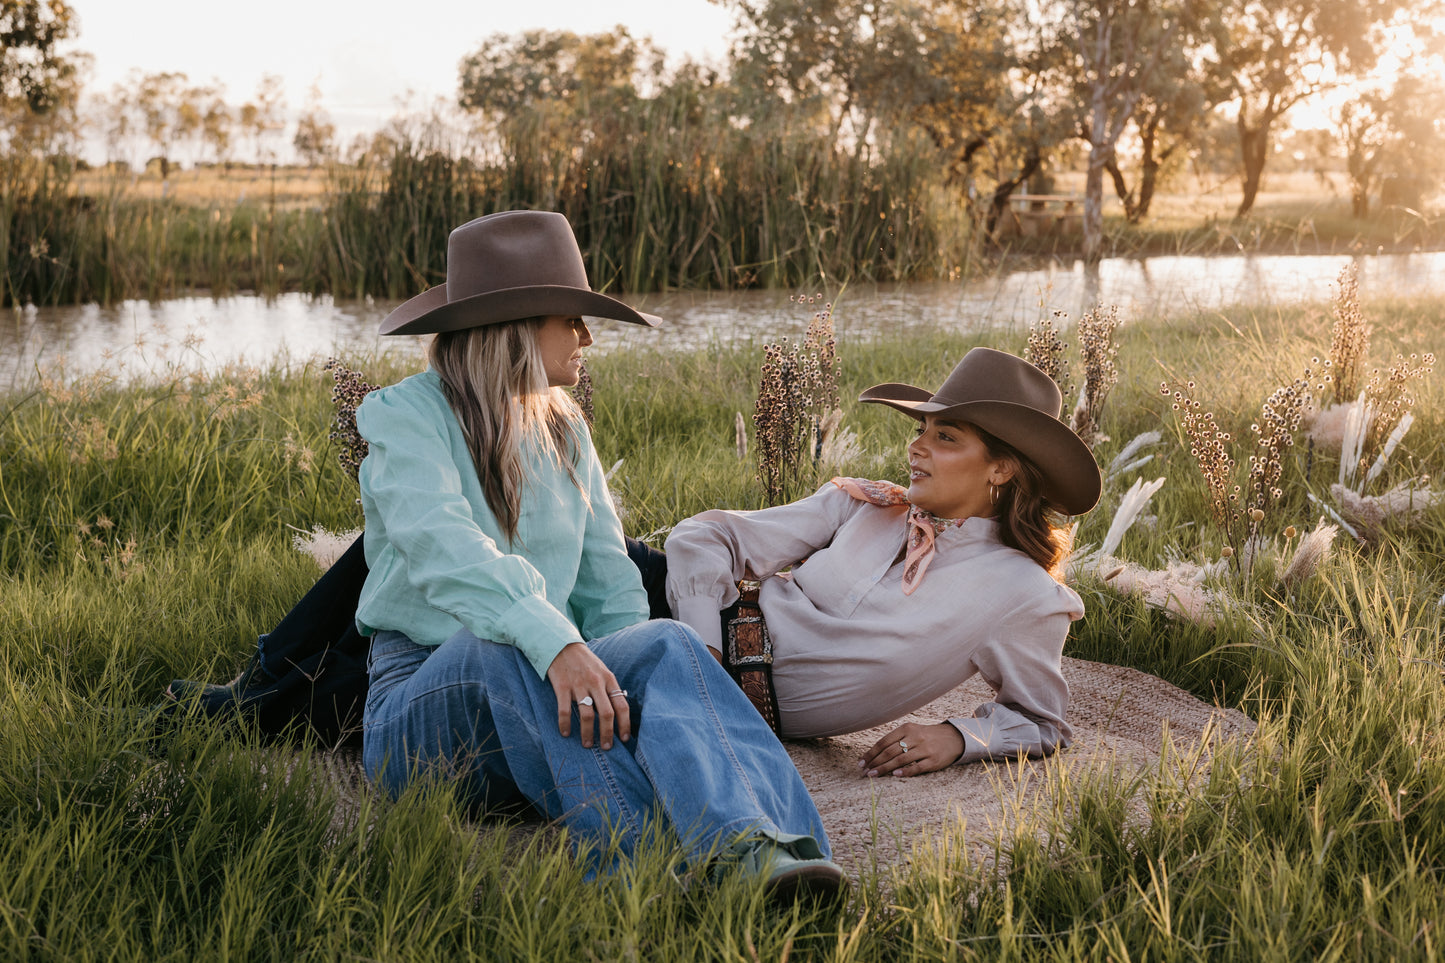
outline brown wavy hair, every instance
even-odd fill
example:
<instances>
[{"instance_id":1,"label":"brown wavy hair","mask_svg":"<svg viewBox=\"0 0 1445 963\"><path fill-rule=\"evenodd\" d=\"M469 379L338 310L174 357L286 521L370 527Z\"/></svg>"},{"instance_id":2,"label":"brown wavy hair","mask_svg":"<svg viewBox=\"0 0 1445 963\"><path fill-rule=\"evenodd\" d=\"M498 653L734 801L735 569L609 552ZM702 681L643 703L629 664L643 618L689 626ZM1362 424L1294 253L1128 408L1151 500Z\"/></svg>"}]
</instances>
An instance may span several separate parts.
<instances>
[{"instance_id":1,"label":"brown wavy hair","mask_svg":"<svg viewBox=\"0 0 1445 963\"><path fill-rule=\"evenodd\" d=\"M545 318L531 318L437 334L428 348L429 361L441 377L445 395L462 428L486 501L509 541L515 539L526 480L522 456L523 444L532 441L546 457L563 467L587 500L576 470L576 434L582 413L568 392L549 386L543 359L537 345L537 333Z\"/></svg>"},{"instance_id":2,"label":"brown wavy hair","mask_svg":"<svg viewBox=\"0 0 1445 963\"><path fill-rule=\"evenodd\" d=\"M1063 564L1072 546L1071 532L1061 524L1062 518L1042 494L1043 475L1031 461L1011 446L970 422L970 427L984 444L991 458L1006 460L1013 464L1015 470L1012 478L999 488L993 516L998 522L1000 542L1023 552L1043 567L1056 580L1063 581Z\"/></svg>"}]
</instances>

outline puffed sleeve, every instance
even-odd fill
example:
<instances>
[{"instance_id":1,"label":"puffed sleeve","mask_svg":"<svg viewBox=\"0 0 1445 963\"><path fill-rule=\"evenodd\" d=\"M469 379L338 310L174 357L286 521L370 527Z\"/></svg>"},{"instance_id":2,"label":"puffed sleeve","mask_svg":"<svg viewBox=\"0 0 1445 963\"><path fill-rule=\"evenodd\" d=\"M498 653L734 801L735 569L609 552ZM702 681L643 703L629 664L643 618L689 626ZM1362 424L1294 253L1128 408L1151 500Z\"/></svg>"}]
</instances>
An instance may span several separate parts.
<instances>
[{"instance_id":1,"label":"puffed sleeve","mask_svg":"<svg viewBox=\"0 0 1445 963\"><path fill-rule=\"evenodd\" d=\"M627 556L622 527L610 497L604 473L585 427L579 426L580 465L590 502L579 567L570 602L576 622L586 639L597 638L649 619L647 597L637 568Z\"/></svg>"},{"instance_id":2,"label":"puffed sleeve","mask_svg":"<svg viewBox=\"0 0 1445 963\"><path fill-rule=\"evenodd\" d=\"M1021 752L1032 758L1042 758L1067 745L1072 734L1065 720L1068 704L1068 689L1060 670L1061 654L1071 620L1082 616L1082 603L1073 591L1057 584L1046 604L1035 604L998 619L996 624L1009 627L977 651L973 660L980 674L995 691L995 701L980 706L971 718L948 719L964 736L965 750L958 763L1015 757Z\"/></svg>"},{"instance_id":3,"label":"puffed sleeve","mask_svg":"<svg viewBox=\"0 0 1445 963\"><path fill-rule=\"evenodd\" d=\"M753 511L710 510L680 522L667 538L667 596L675 618L692 627L709 647L721 651L722 639L719 612L738 599L736 583L746 577L767 577L807 558L811 553L830 544L842 523L862 504L830 482L809 497L785 505Z\"/></svg>"},{"instance_id":4,"label":"puffed sleeve","mask_svg":"<svg viewBox=\"0 0 1445 963\"><path fill-rule=\"evenodd\" d=\"M384 388L369 395L357 412L357 426L370 448L359 474L364 503L382 517L388 542L404 560L408 580L429 605L450 615L479 637L518 646L542 678L565 644L583 641L576 626L546 599L544 579L524 557L502 551L481 526L474 512L486 512L485 522L496 532L501 528L485 507L475 508L463 495L460 472L436 410L401 392Z\"/></svg>"}]
</instances>

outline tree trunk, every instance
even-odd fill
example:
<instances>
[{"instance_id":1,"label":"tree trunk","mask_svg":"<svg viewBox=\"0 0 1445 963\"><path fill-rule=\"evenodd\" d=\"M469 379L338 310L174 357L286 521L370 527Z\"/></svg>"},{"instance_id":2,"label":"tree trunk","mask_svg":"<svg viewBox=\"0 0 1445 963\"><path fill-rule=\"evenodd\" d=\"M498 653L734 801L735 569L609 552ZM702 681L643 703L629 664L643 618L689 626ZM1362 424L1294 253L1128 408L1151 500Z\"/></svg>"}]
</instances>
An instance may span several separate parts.
<instances>
[{"instance_id":1,"label":"tree trunk","mask_svg":"<svg viewBox=\"0 0 1445 963\"><path fill-rule=\"evenodd\" d=\"M1352 215L1357 219L1363 219L1368 216L1369 206L1369 193L1378 156L1370 157L1367 148L1361 143L1351 143L1347 157L1347 166L1351 188Z\"/></svg>"},{"instance_id":2,"label":"tree trunk","mask_svg":"<svg viewBox=\"0 0 1445 963\"><path fill-rule=\"evenodd\" d=\"M1236 125L1239 132L1243 173L1242 184L1243 190L1241 203L1236 213L1236 219L1242 219L1250 213L1257 197L1268 152L1270 120L1262 117L1257 126L1250 128L1242 113Z\"/></svg>"},{"instance_id":3,"label":"tree trunk","mask_svg":"<svg viewBox=\"0 0 1445 963\"><path fill-rule=\"evenodd\" d=\"M1011 179L999 183L993 193L987 217L986 229L988 236L992 237L1003 214L1007 210L1010 196L1042 166L1042 155L1035 144L1029 150L1017 175Z\"/></svg>"},{"instance_id":4,"label":"tree trunk","mask_svg":"<svg viewBox=\"0 0 1445 963\"><path fill-rule=\"evenodd\" d=\"M1102 202L1104 161L1093 156L1092 150L1086 174L1083 221L1083 254L1086 262L1093 262L1098 260L1101 254L1102 242Z\"/></svg>"},{"instance_id":5,"label":"tree trunk","mask_svg":"<svg viewBox=\"0 0 1445 963\"><path fill-rule=\"evenodd\" d=\"M1127 221L1131 224L1138 223L1134 193L1129 189L1124 175L1117 162L1117 158L1112 158L1105 166L1105 170L1109 175L1114 187L1116 195L1123 206Z\"/></svg>"},{"instance_id":6,"label":"tree trunk","mask_svg":"<svg viewBox=\"0 0 1445 963\"><path fill-rule=\"evenodd\" d=\"M1163 163L1167 159L1172 150L1157 158L1151 155L1145 155L1141 176L1138 201L1136 207L1137 219L1132 219L1130 223L1138 224L1147 216L1157 184L1158 173Z\"/></svg>"},{"instance_id":7,"label":"tree trunk","mask_svg":"<svg viewBox=\"0 0 1445 963\"><path fill-rule=\"evenodd\" d=\"M1368 192L1359 183L1353 183L1351 190L1352 214L1355 219L1363 219L1367 217L1369 209Z\"/></svg>"},{"instance_id":8,"label":"tree trunk","mask_svg":"<svg viewBox=\"0 0 1445 963\"><path fill-rule=\"evenodd\" d=\"M1100 256L1102 245L1102 197L1105 166L1116 159L1108 131L1108 117L1104 86L1095 83L1089 118L1090 151L1087 163L1082 224L1084 258L1086 262L1096 261Z\"/></svg>"},{"instance_id":9,"label":"tree trunk","mask_svg":"<svg viewBox=\"0 0 1445 963\"><path fill-rule=\"evenodd\" d=\"M1138 200L1131 211L1126 205L1126 214L1129 224L1137 225L1146 217L1152 200L1162 159L1156 155L1159 128L1161 121L1161 111L1157 106L1140 126L1141 158L1141 171Z\"/></svg>"}]
</instances>

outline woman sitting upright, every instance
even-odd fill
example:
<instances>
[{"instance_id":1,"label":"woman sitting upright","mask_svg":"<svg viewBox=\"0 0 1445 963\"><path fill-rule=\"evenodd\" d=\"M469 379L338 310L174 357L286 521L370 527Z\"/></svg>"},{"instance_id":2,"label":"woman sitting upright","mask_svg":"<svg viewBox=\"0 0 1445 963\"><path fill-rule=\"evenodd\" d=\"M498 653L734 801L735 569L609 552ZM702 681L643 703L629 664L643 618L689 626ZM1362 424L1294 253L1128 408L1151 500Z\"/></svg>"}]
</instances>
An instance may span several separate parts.
<instances>
[{"instance_id":1,"label":"woman sitting upright","mask_svg":"<svg viewBox=\"0 0 1445 963\"><path fill-rule=\"evenodd\" d=\"M831 862L819 815L784 749L689 629L673 621L649 621L646 595L628 554L586 423L564 387L578 382L581 349L592 342L582 314L651 325L655 320L589 288L573 232L561 214L513 211L477 219L451 232L446 281L398 307L382 324L383 335L434 333L429 370L368 394L356 417L370 450L359 472L368 572L356 611L358 627L371 638L369 683L364 715L363 758L368 774L394 793L428 772L455 781L487 808L527 805L566 824L576 839L603 843L615 832L625 853L649 822L662 816L697 859L720 853L764 877L776 892L837 888L842 874Z\"/></svg>"}]
</instances>

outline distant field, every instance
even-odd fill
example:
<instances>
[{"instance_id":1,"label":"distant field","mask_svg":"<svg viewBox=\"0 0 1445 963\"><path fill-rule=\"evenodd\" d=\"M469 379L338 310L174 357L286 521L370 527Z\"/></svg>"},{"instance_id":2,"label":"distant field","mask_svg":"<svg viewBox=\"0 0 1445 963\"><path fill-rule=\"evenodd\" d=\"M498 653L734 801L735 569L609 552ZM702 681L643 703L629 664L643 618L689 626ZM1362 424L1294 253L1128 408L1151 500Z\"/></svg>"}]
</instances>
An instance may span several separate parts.
<instances>
[{"instance_id":1,"label":"distant field","mask_svg":"<svg viewBox=\"0 0 1445 963\"><path fill-rule=\"evenodd\" d=\"M118 190L138 199L154 200L166 197L201 207L230 206L244 202L270 202L273 198L279 206L289 208L318 204L331 188L325 168L278 166L274 169L250 165L236 164L229 169L210 167L174 170L163 180L155 169L128 175L103 170L90 170L78 175L75 182L77 192L84 195L100 195Z\"/></svg>"},{"instance_id":2,"label":"distant field","mask_svg":"<svg viewBox=\"0 0 1445 963\"><path fill-rule=\"evenodd\" d=\"M317 203L333 188L327 169L279 165L274 169L238 164L230 168L208 167L173 170L164 182L155 168L128 176L100 170L85 171L76 180L78 193L95 194L120 189L139 198L153 199L165 197L201 206L270 200L274 188L276 203L285 207ZM1341 173L1267 172L1257 206L1263 214L1273 209L1310 210L1347 216L1349 209L1349 184ZM1240 200L1238 178L1219 175L1177 178L1155 197L1151 220L1232 218ZM1072 172L1056 174L1056 190L1065 193L1083 193L1083 174ZM1115 210L1120 205L1110 186L1105 188L1105 210Z\"/></svg>"}]
</instances>

